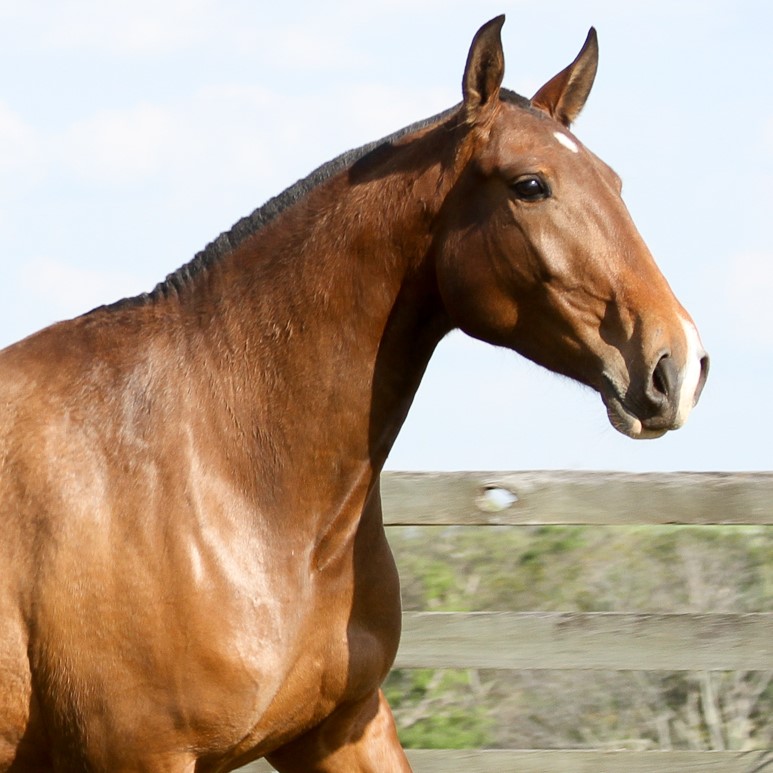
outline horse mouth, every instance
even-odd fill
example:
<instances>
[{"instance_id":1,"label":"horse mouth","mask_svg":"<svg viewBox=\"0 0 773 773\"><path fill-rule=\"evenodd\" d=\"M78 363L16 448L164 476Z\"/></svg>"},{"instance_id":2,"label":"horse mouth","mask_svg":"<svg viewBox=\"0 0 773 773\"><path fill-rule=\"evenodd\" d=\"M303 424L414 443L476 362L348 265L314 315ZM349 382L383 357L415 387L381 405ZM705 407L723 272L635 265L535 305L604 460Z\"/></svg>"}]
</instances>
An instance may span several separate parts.
<instances>
[{"instance_id":1,"label":"horse mouth","mask_svg":"<svg viewBox=\"0 0 773 773\"><path fill-rule=\"evenodd\" d=\"M619 396L618 392L611 383L607 382L604 389L600 390L601 397L605 405L610 423L616 430L632 439L656 439L665 435L669 428L665 427L648 427L645 422L632 411L626 407L623 400Z\"/></svg>"}]
</instances>

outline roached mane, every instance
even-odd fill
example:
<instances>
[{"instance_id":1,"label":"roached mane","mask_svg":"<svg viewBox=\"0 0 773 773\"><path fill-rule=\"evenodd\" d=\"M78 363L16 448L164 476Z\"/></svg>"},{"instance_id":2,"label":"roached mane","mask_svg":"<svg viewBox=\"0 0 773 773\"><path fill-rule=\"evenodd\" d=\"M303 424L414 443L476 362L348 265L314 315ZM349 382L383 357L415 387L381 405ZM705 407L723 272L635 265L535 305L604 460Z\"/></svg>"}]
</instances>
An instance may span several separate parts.
<instances>
[{"instance_id":1,"label":"roached mane","mask_svg":"<svg viewBox=\"0 0 773 773\"><path fill-rule=\"evenodd\" d=\"M357 162L373 151L388 146L405 136L444 121L459 113L460 104L428 118L418 121L383 138L345 152L325 163L237 222L227 231L222 233L188 262L170 274L151 291L117 301L97 308L92 311L118 310L152 302L176 293L189 285L193 279L235 248L246 239L253 235L320 184ZM499 96L502 100L528 110L531 106L529 100L513 91L502 89Z\"/></svg>"}]
</instances>

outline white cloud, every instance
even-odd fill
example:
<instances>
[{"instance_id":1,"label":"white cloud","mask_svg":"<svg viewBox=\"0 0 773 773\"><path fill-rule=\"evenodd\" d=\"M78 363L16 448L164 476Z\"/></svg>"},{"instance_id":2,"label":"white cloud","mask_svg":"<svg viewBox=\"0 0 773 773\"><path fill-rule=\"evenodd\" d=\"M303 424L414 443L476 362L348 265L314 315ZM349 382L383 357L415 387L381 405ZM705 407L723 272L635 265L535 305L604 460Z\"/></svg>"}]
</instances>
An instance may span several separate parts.
<instances>
[{"instance_id":1,"label":"white cloud","mask_svg":"<svg viewBox=\"0 0 773 773\"><path fill-rule=\"evenodd\" d=\"M145 177L157 170L167 150L175 141L174 120L168 111L157 106L146 104L141 104L125 110L102 110L67 127L63 136L54 139L54 149L59 161L78 176L103 182L123 182Z\"/></svg>"},{"instance_id":2,"label":"white cloud","mask_svg":"<svg viewBox=\"0 0 773 773\"><path fill-rule=\"evenodd\" d=\"M76 266L49 258L41 258L25 262L18 270L20 287L33 298L35 302L45 304L50 320L67 318L82 313L99 305L138 293L145 289L141 278L129 272L113 270L100 271Z\"/></svg>"},{"instance_id":3,"label":"white cloud","mask_svg":"<svg viewBox=\"0 0 773 773\"><path fill-rule=\"evenodd\" d=\"M27 43L46 50L95 50L123 54L167 53L174 50L191 46L203 39L210 31L218 16L216 4L209 0L113 0L108 3L98 3L91 0L62 0L43 4L18 4L13 8L2 8L4 25L12 25L17 30L28 29Z\"/></svg>"},{"instance_id":4,"label":"white cloud","mask_svg":"<svg viewBox=\"0 0 773 773\"><path fill-rule=\"evenodd\" d=\"M0 186L14 188L29 178L39 166L38 148L39 140L34 129L16 112L0 101Z\"/></svg>"},{"instance_id":5,"label":"white cloud","mask_svg":"<svg viewBox=\"0 0 773 773\"><path fill-rule=\"evenodd\" d=\"M773 116L767 119L764 125L763 132L763 143L765 148L770 155L773 155Z\"/></svg>"},{"instance_id":6,"label":"white cloud","mask_svg":"<svg viewBox=\"0 0 773 773\"><path fill-rule=\"evenodd\" d=\"M348 45L348 41L338 30L330 29L324 34L320 34L320 30L303 23L295 23L272 30L270 35L266 35L262 43L263 53L275 66L279 64L296 70L316 72L322 70L339 69L361 65L359 55Z\"/></svg>"},{"instance_id":7,"label":"white cloud","mask_svg":"<svg viewBox=\"0 0 773 773\"><path fill-rule=\"evenodd\" d=\"M360 85L341 95L342 103L351 113L350 121L354 122L357 132L361 134L364 142L375 140L414 122L426 118L453 106L461 100L461 89L455 89L455 83L443 88L422 88L418 86L412 89L401 88L381 83Z\"/></svg>"},{"instance_id":8,"label":"white cloud","mask_svg":"<svg viewBox=\"0 0 773 773\"><path fill-rule=\"evenodd\" d=\"M107 2L92 0L60 0L56 2L25 4L0 3L0 25L15 32L10 45L23 39L25 52L73 52L125 57L166 56L184 51L198 50L203 57L213 48L252 53L283 68L314 69L352 65L350 13L344 4L332 6L300 2L286 7L263 4L244 8L237 3L219 3L214 0L111 0ZM367 15L371 18L377 10L368 8Z\"/></svg>"},{"instance_id":9,"label":"white cloud","mask_svg":"<svg viewBox=\"0 0 773 773\"><path fill-rule=\"evenodd\" d=\"M744 341L762 344L773 348L773 254L759 251L743 253L735 256L730 262L727 270L726 297L734 318L735 337Z\"/></svg>"}]
</instances>

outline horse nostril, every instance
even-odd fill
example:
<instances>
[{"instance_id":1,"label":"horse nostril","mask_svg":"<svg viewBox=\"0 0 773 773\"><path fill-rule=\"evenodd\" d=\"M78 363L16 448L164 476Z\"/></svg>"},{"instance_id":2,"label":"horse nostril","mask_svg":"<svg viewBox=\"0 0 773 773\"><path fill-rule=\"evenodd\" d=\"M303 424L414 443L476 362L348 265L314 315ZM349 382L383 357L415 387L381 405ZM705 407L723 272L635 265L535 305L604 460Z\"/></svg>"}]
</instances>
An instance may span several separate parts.
<instances>
[{"instance_id":1,"label":"horse nostril","mask_svg":"<svg viewBox=\"0 0 773 773\"><path fill-rule=\"evenodd\" d=\"M668 399L674 395L678 380L678 371L673 361L668 353L661 356L652 373L651 386L651 396L655 402L662 402Z\"/></svg>"},{"instance_id":2,"label":"horse nostril","mask_svg":"<svg viewBox=\"0 0 773 773\"><path fill-rule=\"evenodd\" d=\"M657 393L667 396L668 392L668 388L660 366L660 361L653 372L652 383L654 388Z\"/></svg>"},{"instance_id":3,"label":"horse nostril","mask_svg":"<svg viewBox=\"0 0 773 773\"><path fill-rule=\"evenodd\" d=\"M700 374L694 397L694 404L697 404L706 382L708 376L710 365L710 357L705 353L700 360Z\"/></svg>"}]
</instances>

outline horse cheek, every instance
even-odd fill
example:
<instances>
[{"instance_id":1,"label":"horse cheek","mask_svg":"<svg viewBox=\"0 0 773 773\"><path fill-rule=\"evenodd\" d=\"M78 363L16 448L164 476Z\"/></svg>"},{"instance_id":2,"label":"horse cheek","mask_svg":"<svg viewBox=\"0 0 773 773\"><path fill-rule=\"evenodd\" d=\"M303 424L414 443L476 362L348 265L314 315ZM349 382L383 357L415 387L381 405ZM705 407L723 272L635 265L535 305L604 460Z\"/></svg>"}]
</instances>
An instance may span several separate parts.
<instances>
[{"instance_id":1,"label":"horse cheek","mask_svg":"<svg viewBox=\"0 0 773 773\"><path fill-rule=\"evenodd\" d=\"M509 345L509 338L518 321L519 314L518 289L522 277L515 271L508 256L500 247L496 248L477 231L475 236L459 237L449 240L438 270L438 285L446 311L454 326L475 338L498 345Z\"/></svg>"}]
</instances>

